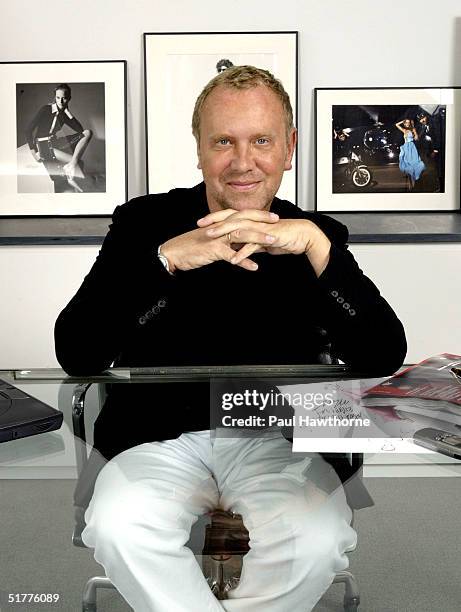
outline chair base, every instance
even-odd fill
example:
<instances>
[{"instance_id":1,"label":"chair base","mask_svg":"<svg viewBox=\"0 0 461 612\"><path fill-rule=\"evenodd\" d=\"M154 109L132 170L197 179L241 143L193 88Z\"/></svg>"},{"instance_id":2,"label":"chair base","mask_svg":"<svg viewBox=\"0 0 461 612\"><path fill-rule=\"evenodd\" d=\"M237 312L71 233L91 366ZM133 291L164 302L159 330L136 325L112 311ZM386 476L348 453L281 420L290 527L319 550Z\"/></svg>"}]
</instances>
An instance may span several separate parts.
<instances>
[{"instance_id":1,"label":"chair base","mask_svg":"<svg viewBox=\"0 0 461 612\"><path fill-rule=\"evenodd\" d=\"M97 612L97 598L96 600L97 593L96 588L111 588L115 589L115 587L110 580L110 579L104 576L96 576L89 579L86 584L84 590L82 600L82 612Z\"/></svg>"},{"instance_id":2,"label":"chair base","mask_svg":"<svg viewBox=\"0 0 461 612\"><path fill-rule=\"evenodd\" d=\"M214 595L220 600L227 599L228 591L234 588L238 585L238 578L234 576L226 580L224 576L224 565L223 560L219 560L215 558L212 565L213 570L211 575L206 579ZM334 578L333 583L344 583L345 587L344 606L344 612L357 612L360 601L360 597L356 580L352 573L346 571L341 571ZM82 601L82 612L97 612L97 588L115 588L109 578L101 576L97 576L89 579L85 586Z\"/></svg>"},{"instance_id":3,"label":"chair base","mask_svg":"<svg viewBox=\"0 0 461 612\"><path fill-rule=\"evenodd\" d=\"M238 585L239 573L229 576L225 576L224 568L227 560L229 561L230 556L225 559L221 557L211 557L211 575L207 577L207 581L213 594L220 600L227 599L229 590L233 589ZM356 580L352 573L345 571L340 571L334 578L333 583L342 583L345 585L344 608L344 612L357 612L360 601L360 597ZM97 612L97 588L115 588L109 578L101 576L97 576L89 579L85 586L82 601L82 612Z\"/></svg>"},{"instance_id":4,"label":"chair base","mask_svg":"<svg viewBox=\"0 0 461 612\"><path fill-rule=\"evenodd\" d=\"M353 574L347 571L342 571L337 573L332 583L344 583L345 587L344 606L344 612L357 612L360 601L360 597L357 582Z\"/></svg>"}]
</instances>

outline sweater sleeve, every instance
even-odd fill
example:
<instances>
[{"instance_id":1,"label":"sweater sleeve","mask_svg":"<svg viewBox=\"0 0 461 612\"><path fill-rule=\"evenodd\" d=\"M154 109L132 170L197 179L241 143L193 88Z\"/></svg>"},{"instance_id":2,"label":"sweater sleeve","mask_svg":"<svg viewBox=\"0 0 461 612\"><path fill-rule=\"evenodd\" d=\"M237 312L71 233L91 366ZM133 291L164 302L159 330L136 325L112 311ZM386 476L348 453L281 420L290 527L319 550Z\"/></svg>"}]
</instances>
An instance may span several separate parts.
<instances>
[{"instance_id":1,"label":"sweater sleeve","mask_svg":"<svg viewBox=\"0 0 461 612\"><path fill-rule=\"evenodd\" d=\"M30 122L27 125L24 132L28 145L31 151L37 151L37 148L35 144L34 135L35 131L39 124L43 119L46 116L47 108L46 106L42 106L37 112Z\"/></svg>"},{"instance_id":2,"label":"sweater sleeve","mask_svg":"<svg viewBox=\"0 0 461 612\"><path fill-rule=\"evenodd\" d=\"M115 209L112 223L94 264L75 295L59 315L55 325L55 347L57 359L65 371L71 375L94 375L109 367L115 361L132 334L136 333L157 308L163 306L174 287L176 279L166 271L155 254L160 243L152 227L152 238L138 235L143 230L138 216L130 214L130 203Z\"/></svg>"},{"instance_id":3,"label":"sweater sleeve","mask_svg":"<svg viewBox=\"0 0 461 612\"><path fill-rule=\"evenodd\" d=\"M332 344L333 352L343 361L355 369L379 376L392 374L402 365L407 349L405 334L402 324L389 304L381 295L377 287L362 271L345 244L332 244L329 263L318 279L321 290L321 318Z\"/></svg>"},{"instance_id":4,"label":"sweater sleeve","mask_svg":"<svg viewBox=\"0 0 461 612\"><path fill-rule=\"evenodd\" d=\"M63 121L64 123L75 132L80 133L84 132L83 131L83 127L79 120L71 114L69 110L67 109L62 113Z\"/></svg>"},{"instance_id":5,"label":"sweater sleeve","mask_svg":"<svg viewBox=\"0 0 461 612\"><path fill-rule=\"evenodd\" d=\"M334 355L354 369L371 375L382 376L394 373L402 364L406 354L407 347L405 334L403 326L393 309L381 294L375 284L363 273L349 249L347 243L349 234L346 226L327 215L302 211L300 215L316 224L327 236L331 242L330 258L326 267L318 279L319 297L319 323L326 331Z\"/></svg>"}]
</instances>

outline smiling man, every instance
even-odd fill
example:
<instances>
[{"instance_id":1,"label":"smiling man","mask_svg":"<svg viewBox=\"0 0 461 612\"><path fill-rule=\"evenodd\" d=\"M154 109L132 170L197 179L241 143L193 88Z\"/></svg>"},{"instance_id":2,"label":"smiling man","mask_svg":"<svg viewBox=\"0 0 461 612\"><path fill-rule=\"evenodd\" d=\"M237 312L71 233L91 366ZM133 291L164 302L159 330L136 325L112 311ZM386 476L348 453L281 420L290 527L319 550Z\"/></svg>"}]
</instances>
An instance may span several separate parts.
<instances>
[{"instance_id":1,"label":"smiling man","mask_svg":"<svg viewBox=\"0 0 461 612\"><path fill-rule=\"evenodd\" d=\"M406 346L402 324L374 285L361 271L346 246L347 228L327 216L306 212L276 197L284 171L289 170L296 142L290 101L280 82L266 71L249 66L235 66L214 77L196 101L192 124L204 182L193 188L138 198L116 209L111 227L92 270L56 322L56 352L61 365L71 374L95 374L112 365L137 366L319 363L325 347L325 333L337 356L353 367L378 375L394 372L403 362ZM108 461L99 475L86 516L85 543L95 549L95 556L135 612L298 612L311 610L339 571L347 567L346 549L356 542L344 491L332 469L317 455L292 454L291 447L279 431L262 431L260 437L220 438L209 434L209 391L207 385L127 385L129 391L109 396L95 426L95 446ZM250 535L251 550L245 557L240 583L222 603L214 598L190 550L185 545L197 517L218 507L241 515Z\"/></svg>"},{"instance_id":2,"label":"smiling man","mask_svg":"<svg viewBox=\"0 0 461 612\"><path fill-rule=\"evenodd\" d=\"M221 84L207 94L207 89L198 100L193 122L193 130L197 141L199 162L198 167L202 170L205 183L208 203L211 211L226 209L242 210L246 208L269 209L273 199L277 192L285 170L290 170L296 139L296 132L293 126L292 115L288 110L284 121L279 120L284 116L283 103L274 91L262 85L246 89L231 89Z\"/></svg>"},{"instance_id":3,"label":"smiling man","mask_svg":"<svg viewBox=\"0 0 461 612\"><path fill-rule=\"evenodd\" d=\"M291 169L291 163L296 143L296 132L289 98L280 83L261 71L255 81L251 70L244 71L237 67L212 80L199 96L195 106L192 127L197 142L198 166L202 171L206 190L207 204L211 214L197 223L202 227L210 226L205 235L215 239L210 244L209 258L204 261L200 255L206 255L199 233L189 235L190 240L172 240L161 246L161 254L166 257L170 271L190 269L211 263L213 256L242 266L249 270L256 270L258 265L248 257L255 252L306 254L317 275L323 271L328 260L330 242L316 224L307 219L287 221L268 213L281 183L284 171ZM217 238L227 238L227 248L221 248L219 253L214 250ZM196 258L195 244L201 252Z\"/></svg>"}]
</instances>

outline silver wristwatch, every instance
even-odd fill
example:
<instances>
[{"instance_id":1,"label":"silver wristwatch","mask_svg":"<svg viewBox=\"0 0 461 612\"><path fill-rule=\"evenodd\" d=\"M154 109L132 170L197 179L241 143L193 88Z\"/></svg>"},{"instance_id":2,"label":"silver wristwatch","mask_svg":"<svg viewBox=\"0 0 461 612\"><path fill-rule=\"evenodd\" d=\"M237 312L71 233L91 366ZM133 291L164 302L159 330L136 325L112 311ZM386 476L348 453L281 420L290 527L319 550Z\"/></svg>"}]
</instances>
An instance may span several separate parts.
<instances>
[{"instance_id":1,"label":"silver wristwatch","mask_svg":"<svg viewBox=\"0 0 461 612\"><path fill-rule=\"evenodd\" d=\"M172 274L172 272L170 270L169 263L167 259L161 252L161 244L158 248L157 254L158 258L163 265L167 271L168 273Z\"/></svg>"}]
</instances>

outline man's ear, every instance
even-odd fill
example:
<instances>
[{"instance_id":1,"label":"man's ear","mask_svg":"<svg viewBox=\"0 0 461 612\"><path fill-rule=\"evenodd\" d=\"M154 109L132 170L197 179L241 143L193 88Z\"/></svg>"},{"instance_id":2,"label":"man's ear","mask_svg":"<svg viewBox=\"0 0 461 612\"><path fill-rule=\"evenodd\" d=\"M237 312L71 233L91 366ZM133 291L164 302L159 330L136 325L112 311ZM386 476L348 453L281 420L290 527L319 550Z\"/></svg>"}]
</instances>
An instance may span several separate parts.
<instances>
[{"instance_id":1,"label":"man's ear","mask_svg":"<svg viewBox=\"0 0 461 612\"><path fill-rule=\"evenodd\" d=\"M297 132L296 128L292 128L289 135L287 145L287 147L284 170L290 170L292 167L292 159L295 149L297 141Z\"/></svg>"},{"instance_id":2,"label":"man's ear","mask_svg":"<svg viewBox=\"0 0 461 612\"><path fill-rule=\"evenodd\" d=\"M202 168L201 161L200 150L200 146L199 139L196 139L196 143L197 157L198 161L197 164L197 168L200 169Z\"/></svg>"}]
</instances>

